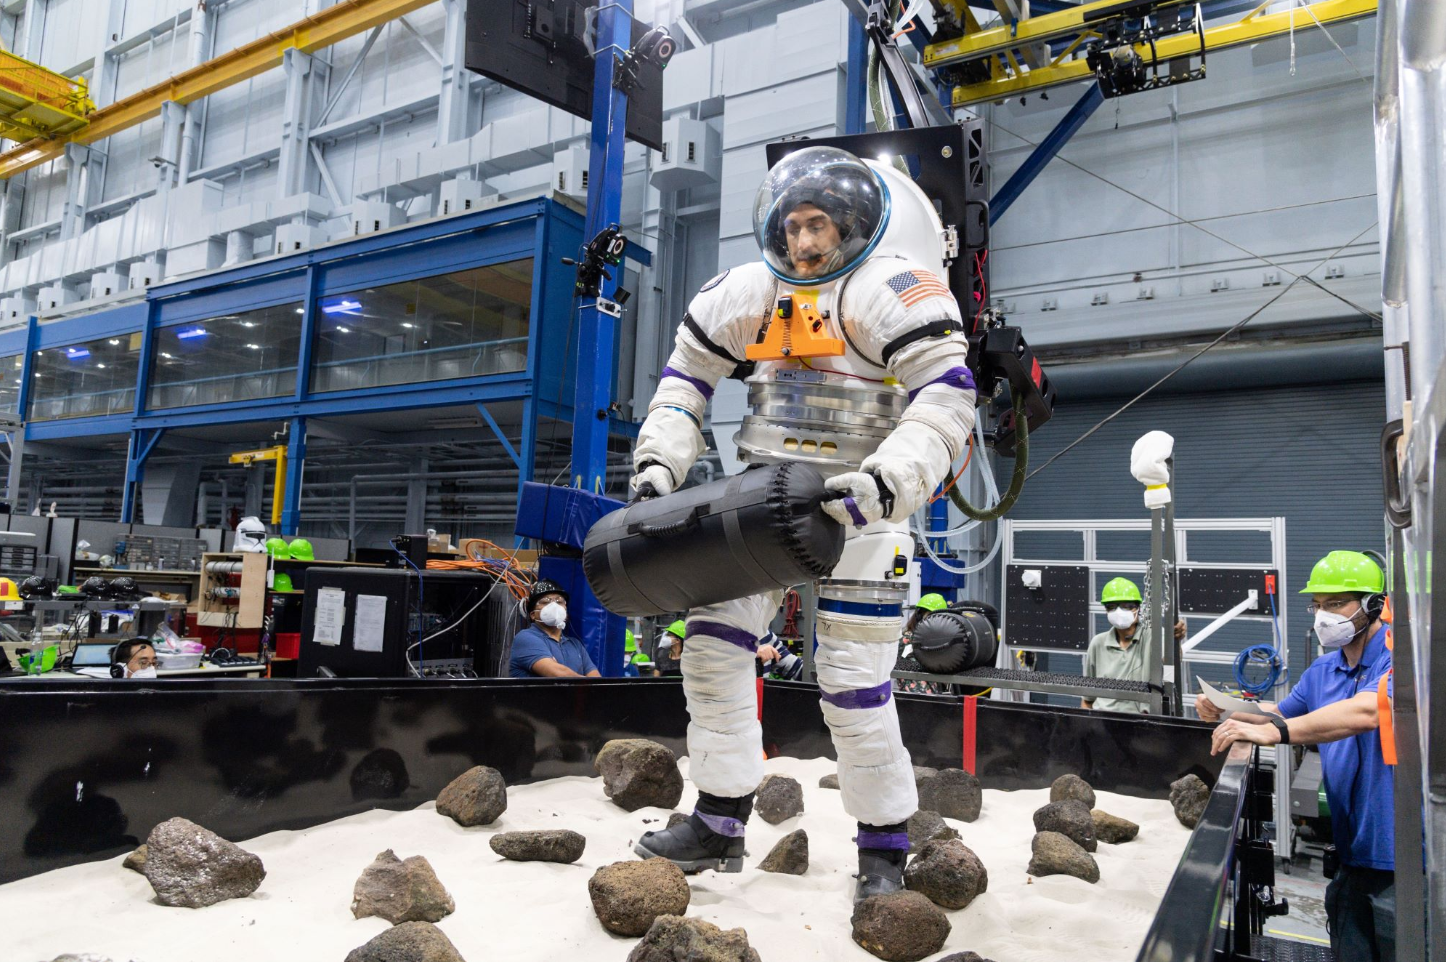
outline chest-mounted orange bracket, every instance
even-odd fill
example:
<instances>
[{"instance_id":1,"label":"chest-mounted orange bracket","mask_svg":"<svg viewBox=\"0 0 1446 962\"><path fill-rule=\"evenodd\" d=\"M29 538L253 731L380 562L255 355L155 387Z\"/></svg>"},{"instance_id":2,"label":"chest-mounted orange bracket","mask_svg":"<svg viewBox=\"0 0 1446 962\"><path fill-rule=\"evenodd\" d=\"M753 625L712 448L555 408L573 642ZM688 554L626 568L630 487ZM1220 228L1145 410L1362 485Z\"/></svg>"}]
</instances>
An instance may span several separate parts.
<instances>
[{"instance_id":1,"label":"chest-mounted orange bracket","mask_svg":"<svg viewBox=\"0 0 1446 962\"><path fill-rule=\"evenodd\" d=\"M750 361L770 361L843 356L845 352L844 341L830 336L827 324L828 314L817 309L817 292L799 291L794 294L780 297L762 341L746 347L745 358Z\"/></svg>"}]
</instances>

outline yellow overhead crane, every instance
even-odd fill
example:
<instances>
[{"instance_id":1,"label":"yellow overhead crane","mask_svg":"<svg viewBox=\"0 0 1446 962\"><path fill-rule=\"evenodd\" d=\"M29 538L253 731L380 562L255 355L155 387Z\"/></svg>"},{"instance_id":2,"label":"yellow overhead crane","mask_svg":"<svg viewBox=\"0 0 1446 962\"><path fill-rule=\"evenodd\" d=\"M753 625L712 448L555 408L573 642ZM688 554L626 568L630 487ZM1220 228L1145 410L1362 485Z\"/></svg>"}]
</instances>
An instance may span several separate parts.
<instances>
[{"instance_id":1,"label":"yellow overhead crane","mask_svg":"<svg viewBox=\"0 0 1446 962\"><path fill-rule=\"evenodd\" d=\"M86 126L89 114L96 108L87 93L87 84L83 78L69 78L6 51L0 49L0 137L17 141L23 141L38 137L70 135Z\"/></svg>"},{"instance_id":2,"label":"yellow overhead crane","mask_svg":"<svg viewBox=\"0 0 1446 962\"><path fill-rule=\"evenodd\" d=\"M240 464L248 468L265 461L275 461L275 466L272 497L271 526L280 525L282 518L288 458L288 447L284 444L268 448L234 453L229 456L229 463Z\"/></svg>"},{"instance_id":3,"label":"yellow overhead crane","mask_svg":"<svg viewBox=\"0 0 1446 962\"><path fill-rule=\"evenodd\" d=\"M288 48L311 53L418 10L436 0L342 0L335 5L273 33L236 48L150 87L91 112L89 122L68 132L53 132L34 138L0 155L0 180L61 156L66 143L93 143L159 115L165 101L187 104L280 65Z\"/></svg>"},{"instance_id":4,"label":"yellow overhead crane","mask_svg":"<svg viewBox=\"0 0 1446 962\"><path fill-rule=\"evenodd\" d=\"M1090 78L1094 72L1079 52L1081 47L1101 36L1093 27L1119 17L1123 9L1137 7L1138 3L1104 0L990 29L972 29L964 0L944 0L950 6L963 11L959 16L966 29L965 35L926 45L922 58L927 69L954 68L966 78L952 89L952 106L964 107L1034 92ZM1263 3L1237 22L1206 28L1202 35L1183 33L1158 39L1153 50L1146 44L1134 45L1138 53L1159 63L1255 42L1291 32L1375 15L1377 0L1320 0L1314 3L1272 13L1263 12L1270 2ZM1022 65L1018 50L1044 42L1071 41L1048 65L1032 69Z\"/></svg>"}]
</instances>

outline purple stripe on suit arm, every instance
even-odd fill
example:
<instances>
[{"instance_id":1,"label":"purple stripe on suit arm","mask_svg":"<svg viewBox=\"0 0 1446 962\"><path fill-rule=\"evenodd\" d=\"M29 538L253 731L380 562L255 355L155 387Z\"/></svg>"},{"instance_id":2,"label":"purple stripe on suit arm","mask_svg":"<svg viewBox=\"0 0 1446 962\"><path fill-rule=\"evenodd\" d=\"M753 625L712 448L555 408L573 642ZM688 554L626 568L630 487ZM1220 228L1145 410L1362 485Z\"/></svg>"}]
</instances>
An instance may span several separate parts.
<instances>
[{"instance_id":1,"label":"purple stripe on suit arm","mask_svg":"<svg viewBox=\"0 0 1446 962\"><path fill-rule=\"evenodd\" d=\"M690 376L670 367L665 367L662 372L662 378L672 377L683 380L691 385L706 399L711 399L714 389L701 379Z\"/></svg>"},{"instance_id":2,"label":"purple stripe on suit arm","mask_svg":"<svg viewBox=\"0 0 1446 962\"><path fill-rule=\"evenodd\" d=\"M908 399L911 403L924 388L937 384L941 384L961 390L976 390L976 384L972 374L967 367L954 367L922 386L909 392Z\"/></svg>"}]
</instances>

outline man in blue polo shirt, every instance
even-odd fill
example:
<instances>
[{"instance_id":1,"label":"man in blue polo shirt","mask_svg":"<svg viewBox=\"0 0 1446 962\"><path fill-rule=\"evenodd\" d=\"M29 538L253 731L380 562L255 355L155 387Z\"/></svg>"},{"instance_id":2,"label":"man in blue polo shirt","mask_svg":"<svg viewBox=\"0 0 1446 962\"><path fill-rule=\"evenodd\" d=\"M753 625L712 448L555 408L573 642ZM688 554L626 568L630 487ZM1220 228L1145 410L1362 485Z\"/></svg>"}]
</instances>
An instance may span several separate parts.
<instances>
[{"instance_id":1,"label":"man in blue polo shirt","mask_svg":"<svg viewBox=\"0 0 1446 962\"><path fill-rule=\"evenodd\" d=\"M1325 894L1333 956L1340 960L1390 962L1395 959L1394 808L1392 772L1384 762L1378 728L1377 687L1393 663L1386 641L1387 628L1380 618L1384 605L1384 576L1379 566L1364 553L1334 550L1317 564L1303 593L1312 594L1316 634L1327 653L1313 662L1280 705L1261 704L1270 717L1236 715L1226 720L1213 732L1212 753L1218 753L1237 740L1261 744L1319 744L1335 842L1341 863ZM1215 721L1223 714L1202 695L1195 704L1202 720Z\"/></svg>"},{"instance_id":2,"label":"man in blue polo shirt","mask_svg":"<svg viewBox=\"0 0 1446 962\"><path fill-rule=\"evenodd\" d=\"M541 677L598 677L600 673L580 640L574 636L564 634L567 618L567 594L558 584L541 579L531 587L527 600L527 608L532 624L518 632L513 640L509 666L511 678Z\"/></svg>"}]
</instances>

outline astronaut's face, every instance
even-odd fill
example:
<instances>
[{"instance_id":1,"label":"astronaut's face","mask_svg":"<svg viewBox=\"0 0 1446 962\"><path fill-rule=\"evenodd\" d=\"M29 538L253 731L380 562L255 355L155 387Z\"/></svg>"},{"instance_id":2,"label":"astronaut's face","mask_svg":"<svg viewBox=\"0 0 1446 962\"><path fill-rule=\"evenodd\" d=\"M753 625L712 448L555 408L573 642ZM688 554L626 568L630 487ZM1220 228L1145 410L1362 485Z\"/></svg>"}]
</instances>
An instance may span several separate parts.
<instances>
[{"instance_id":1,"label":"astronaut's face","mask_svg":"<svg viewBox=\"0 0 1446 962\"><path fill-rule=\"evenodd\" d=\"M796 274L801 277L812 277L827 273L833 261L832 256L842 244L841 234L836 224L823 210L811 204L801 204L785 217L784 224L789 255Z\"/></svg>"}]
</instances>

